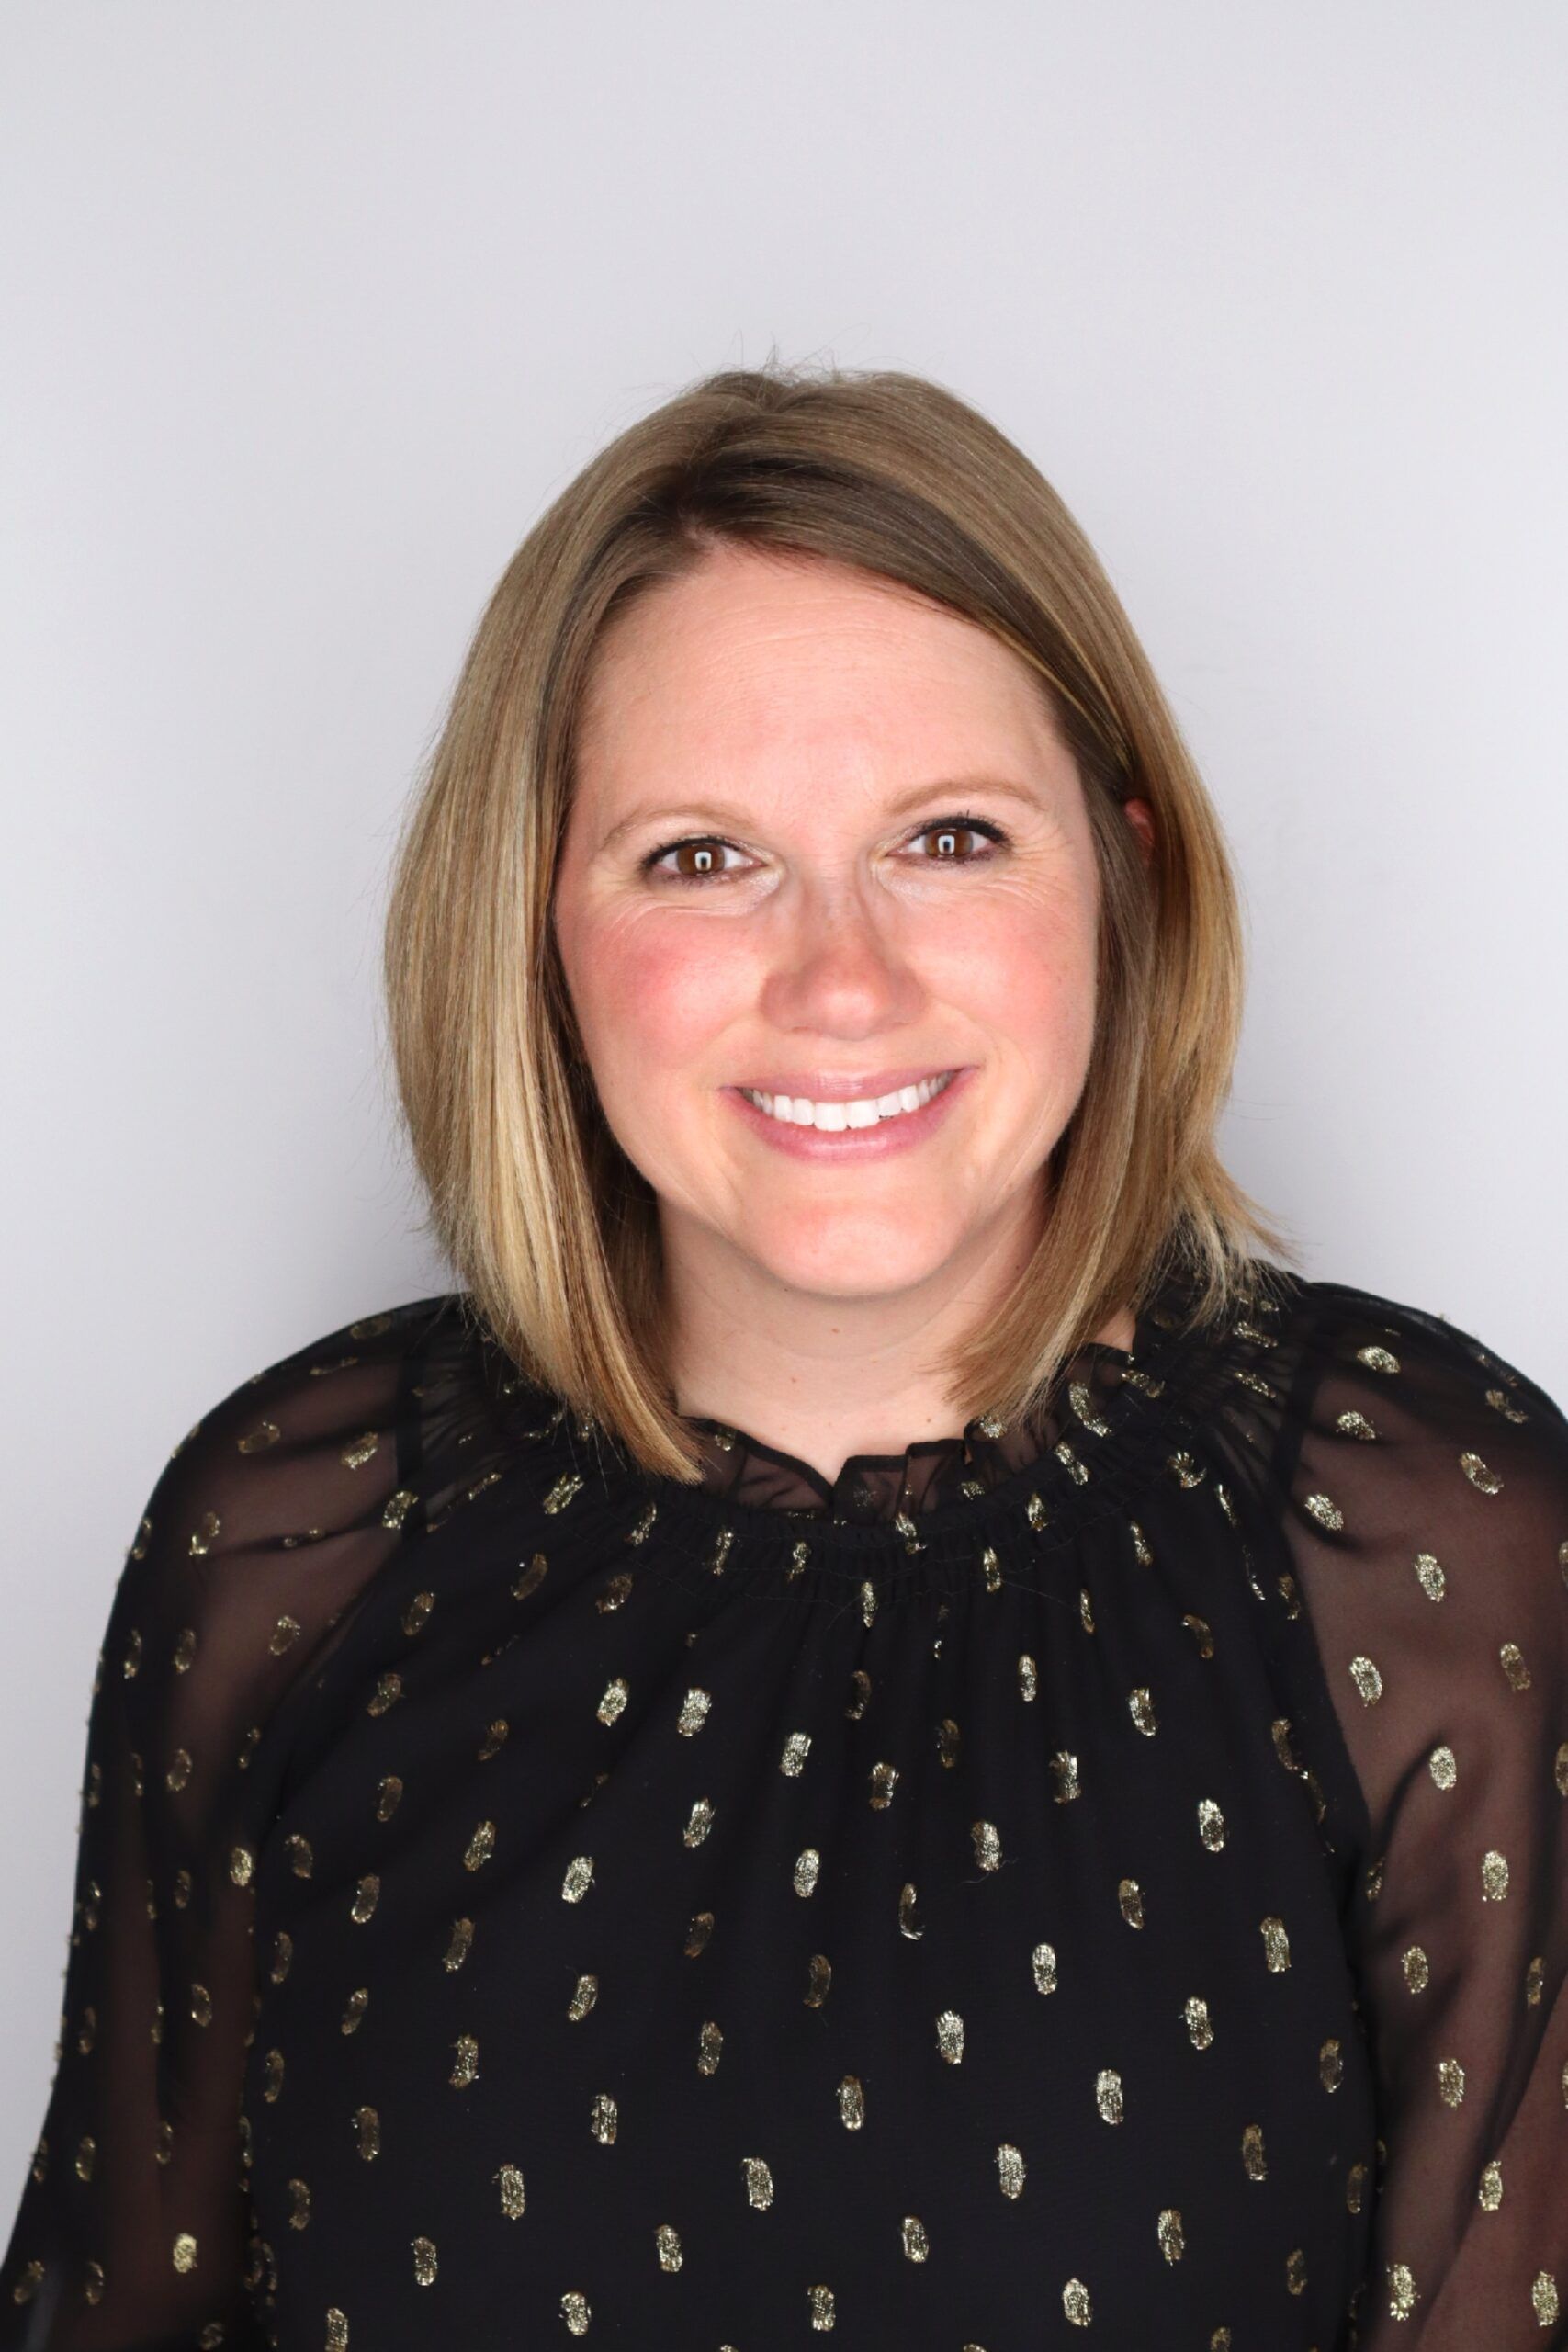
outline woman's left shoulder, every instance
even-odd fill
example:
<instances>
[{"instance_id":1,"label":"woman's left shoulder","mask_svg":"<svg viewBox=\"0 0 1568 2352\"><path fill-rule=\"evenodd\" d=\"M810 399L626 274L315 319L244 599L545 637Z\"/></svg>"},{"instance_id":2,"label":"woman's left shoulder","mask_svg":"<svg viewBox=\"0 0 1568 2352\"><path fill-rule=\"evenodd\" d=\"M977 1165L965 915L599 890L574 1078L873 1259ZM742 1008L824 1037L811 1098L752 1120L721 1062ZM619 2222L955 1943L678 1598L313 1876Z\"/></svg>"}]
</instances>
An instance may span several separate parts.
<instances>
[{"instance_id":1,"label":"woman's left shoulder","mask_svg":"<svg viewBox=\"0 0 1568 2352\"><path fill-rule=\"evenodd\" d=\"M1549 1451L1568 1438L1568 1420L1551 1388L1503 1351L1489 1336L1479 1335L1442 1311L1330 1279L1295 1280L1280 1318L1294 1339L1306 1371L1337 1390L1350 1387L1383 1403L1385 1420L1407 1415L1440 1432L1492 1436L1501 1445L1509 1432L1537 1430ZM1529 1446L1529 1437L1509 1439L1509 1451Z\"/></svg>"},{"instance_id":2,"label":"woman's left shoulder","mask_svg":"<svg viewBox=\"0 0 1568 2352\"><path fill-rule=\"evenodd\" d=\"M1510 1560L1557 1569L1568 1588L1568 1419L1551 1387L1504 1352L1495 1340L1438 1311L1346 1283L1292 1276L1257 1321L1269 1338L1268 1371L1283 1423L1281 1466L1290 1468L1292 1508L1331 1550L1395 1542L1409 1525L1483 1542L1503 1576Z\"/></svg>"}]
</instances>

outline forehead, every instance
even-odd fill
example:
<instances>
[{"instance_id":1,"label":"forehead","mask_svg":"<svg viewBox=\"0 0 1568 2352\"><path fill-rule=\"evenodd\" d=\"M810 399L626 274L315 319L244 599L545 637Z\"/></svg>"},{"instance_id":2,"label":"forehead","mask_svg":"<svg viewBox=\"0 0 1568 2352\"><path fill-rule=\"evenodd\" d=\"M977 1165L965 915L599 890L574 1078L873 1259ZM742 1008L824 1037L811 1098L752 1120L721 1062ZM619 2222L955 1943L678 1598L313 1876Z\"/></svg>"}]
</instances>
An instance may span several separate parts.
<instances>
[{"instance_id":1,"label":"forehead","mask_svg":"<svg viewBox=\"0 0 1568 2352\"><path fill-rule=\"evenodd\" d=\"M1058 745L1042 684L1026 663L986 629L905 588L844 564L726 548L710 552L691 572L644 593L605 634L584 696L580 740L589 766L608 782L629 758L639 770L705 755L730 761L863 747L904 763L918 747L942 761L981 751L1038 760Z\"/></svg>"}]
</instances>

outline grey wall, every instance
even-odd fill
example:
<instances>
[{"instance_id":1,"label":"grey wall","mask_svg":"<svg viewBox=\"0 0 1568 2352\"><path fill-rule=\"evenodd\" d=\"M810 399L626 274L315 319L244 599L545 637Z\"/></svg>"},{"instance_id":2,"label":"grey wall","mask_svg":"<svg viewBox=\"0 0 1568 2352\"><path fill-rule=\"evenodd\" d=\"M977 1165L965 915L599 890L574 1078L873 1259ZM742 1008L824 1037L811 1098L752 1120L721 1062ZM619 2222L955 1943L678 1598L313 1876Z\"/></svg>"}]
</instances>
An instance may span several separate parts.
<instances>
[{"instance_id":1,"label":"grey wall","mask_svg":"<svg viewBox=\"0 0 1568 2352\"><path fill-rule=\"evenodd\" d=\"M1557 5L1125 0L792 0L787 9L316 0L15 0L0 19L0 462L4 467L5 786L6 1477L0 1649L0 2207L9 2208L42 2112L69 1913L75 1802L92 1664L124 1549L175 1439L239 1379L353 1316L448 1284L426 1245L390 1109L377 1003L377 933L396 819L490 585L537 510L609 434L697 372L779 351L931 373L993 413L1053 478L1102 550L1201 761L1242 868L1254 962L1249 1021L1225 1142L1236 1174L1299 1235L1308 1268L1447 1313L1568 1399L1568 1278L1563 1264L1566 793L1560 717L1568 591L1565 18Z\"/></svg>"}]
</instances>

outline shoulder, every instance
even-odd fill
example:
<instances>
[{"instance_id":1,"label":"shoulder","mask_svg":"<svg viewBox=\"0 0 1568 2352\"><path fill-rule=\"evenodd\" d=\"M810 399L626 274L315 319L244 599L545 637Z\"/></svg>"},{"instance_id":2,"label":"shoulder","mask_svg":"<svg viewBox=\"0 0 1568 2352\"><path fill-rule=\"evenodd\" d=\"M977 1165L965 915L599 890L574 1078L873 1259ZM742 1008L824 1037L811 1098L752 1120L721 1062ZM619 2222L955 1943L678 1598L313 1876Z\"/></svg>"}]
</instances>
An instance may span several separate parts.
<instances>
[{"instance_id":1,"label":"shoulder","mask_svg":"<svg viewBox=\"0 0 1568 2352\"><path fill-rule=\"evenodd\" d=\"M1515 1592L1536 1611L1555 1612L1568 1597L1568 1419L1550 1388L1491 1341L1436 1311L1344 1283L1293 1279L1266 1325L1272 1343L1265 1351L1274 1465L1292 1522L1319 1555L1416 1579L1435 1594L1450 1561L1489 1579L1494 1599Z\"/></svg>"},{"instance_id":2,"label":"shoulder","mask_svg":"<svg viewBox=\"0 0 1568 2352\"><path fill-rule=\"evenodd\" d=\"M106 1644L107 1662L131 1679L142 1657L167 1649L178 1673L197 1648L209 1655L217 1643L256 1658L298 1648L299 1658L362 1591L406 1532L418 1523L440 1459L433 1430L472 1418L480 1341L464 1313L462 1294L445 1294L376 1310L315 1337L256 1371L216 1398L175 1443L152 1479L118 1578Z\"/></svg>"},{"instance_id":3,"label":"shoulder","mask_svg":"<svg viewBox=\"0 0 1568 2352\"><path fill-rule=\"evenodd\" d=\"M188 1557L213 1559L247 1541L292 1534L317 1542L355 1523L373 1500L385 1503L398 1456L398 1437L423 1352L439 1340L450 1349L460 1321L457 1295L444 1295L378 1310L326 1331L252 1374L213 1401L175 1443L155 1481L140 1536Z\"/></svg>"},{"instance_id":4,"label":"shoulder","mask_svg":"<svg viewBox=\"0 0 1568 2352\"><path fill-rule=\"evenodd\" d=\"M1340 1433L1365 1443L1404 1443L1476 1457L1461 1464L1476 1492L1486 1491L1487 1450L1517 1465L1537 1456L1549 1463L1568 1442L1568 1422L1551 1390L1491 1342L1438 1311L1341 1282L1295 1281L1279 1320L1301 1408L1317 1421L1329 1413ZM1351 1418L1361 1411L1367 1430Z\"/></svg>"}]
</instances>

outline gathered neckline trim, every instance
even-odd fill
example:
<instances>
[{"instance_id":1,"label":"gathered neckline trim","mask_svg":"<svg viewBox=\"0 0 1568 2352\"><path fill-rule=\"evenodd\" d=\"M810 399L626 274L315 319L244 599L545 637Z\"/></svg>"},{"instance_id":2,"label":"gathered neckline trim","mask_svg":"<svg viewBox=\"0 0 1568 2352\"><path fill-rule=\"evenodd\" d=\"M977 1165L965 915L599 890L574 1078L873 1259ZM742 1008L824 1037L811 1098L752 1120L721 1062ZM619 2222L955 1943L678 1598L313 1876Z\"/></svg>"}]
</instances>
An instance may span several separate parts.
<instances>
[{"instance_id":1,"label":"gathered neckline trim","mask_svg":"<svg viewBox=\"0 0 1568 2352\"><path fill-rule=\"evenodd\" d=\"M1231 1370L1235 1317L1193 1324L1179 1311L1195 1295L1187 1278L1172 1274L1137 1314L1132 1350L1096 1340L1083 1343L1065 1363L1043 1417L1024 1417L998 1438L973 1442L974 1422L959 1436L916 1441L901 1455L850 1457L840 1477L883 1461L886 1477L931 1464L952 1473L939 1491L927 1487L922 1507L872 1508L861 1516L825 1513L816 1494L809 1509L751 1499L710 1477L694 1484L601 1461L588 1475L608 1496L630 1491L656 1508L660 1532L688 1557L716 1570L743 1557L763 1574L783 1565L792 1579L810 1566L838 1575L899 1570L908 1553L911 1573L925 1582L972 1558L975 1537L1002 1536L1014 1524L1034 1544L1052 1549L1166 1468L1198 1426ZM753 1440L736 1465L764 1465L782 1455L784 1476L792 1475L790 1456Z\"/></svg>"},{"instance_id":2,"label":"gathered neckline trim","mask_svg":"<svg viewBox=\"0 0 1568 2352\"><path fill-rule=\"evenodd\" d=\"M1260 1261L1258 1283L1247 1285L1229 1315L1193 1319L1198 1286L1181 1269L1168 1273L1135 1314L1132 1348L1085 1340L1061 1366L1043 1410L1020 1416L991 1438L974 1421L961 1433L912 1441L901 1454L849 1456L832 1487L807 1464L737 1430L728 1450L714 1436L705 1476L695 1482L650 1472L630 1460L600 1425L572 1413L563 1399L521 1377L491 1337L479 1352L492 1444L477 1445L466 1460L471 1495L519 1470L547 1511L617 1528L638 1549L651 1543L671 1574L686 1569L826 1597L868 1579L891 1598L908 1583L946 1589L984 1564L1055 1551L1168 1474L1190 1476L1190 1450L1201 1450L1204 1421L1244 1361L1274 1348L1300 1278ZM857 1511L825 1510L824 1497L861 1476L884 1483ZM478 1433L454 1396L452 1443L467 1446ZM700 1436L732 1426L685 1416ZM1274 1329L1252 1329L1258 1316Z\"/></svg>"},{"instance_id":3,"label":"gathered neckline trim","mask_svg":"<svg viewBox=\"0 0 1568 2352\"><path fill-rule=\"evenodd\" d=\"M971 1487L988 1492L1048 1453L1072 1416L1062 1409L1077 1374L1106 1364L1117 1377L1097 1389L1096 1405L1116 1393L1130 1373L1147 1374L1167 1358L1169 1334L1155 1317L1168 1304L1173 1286L1168 1283L1134 1318L1133 1343L1127 1350L1100 1340L1083 1342L1063 1367L1053 1407L996 1430L976 1415L959 1431L912 1441L898 1453L859 1452L846 1456L835 1479L789 1451L716 1417L687 1414L681 1418L700 1442L705 1476L694 1491L800 1521L834 1526L897 1523L900 1510L923 1517L949 1502L977 1499ZM785 1494L800 1497L798 1502L778 1499Z\"/></svg>"}]
</instances>

